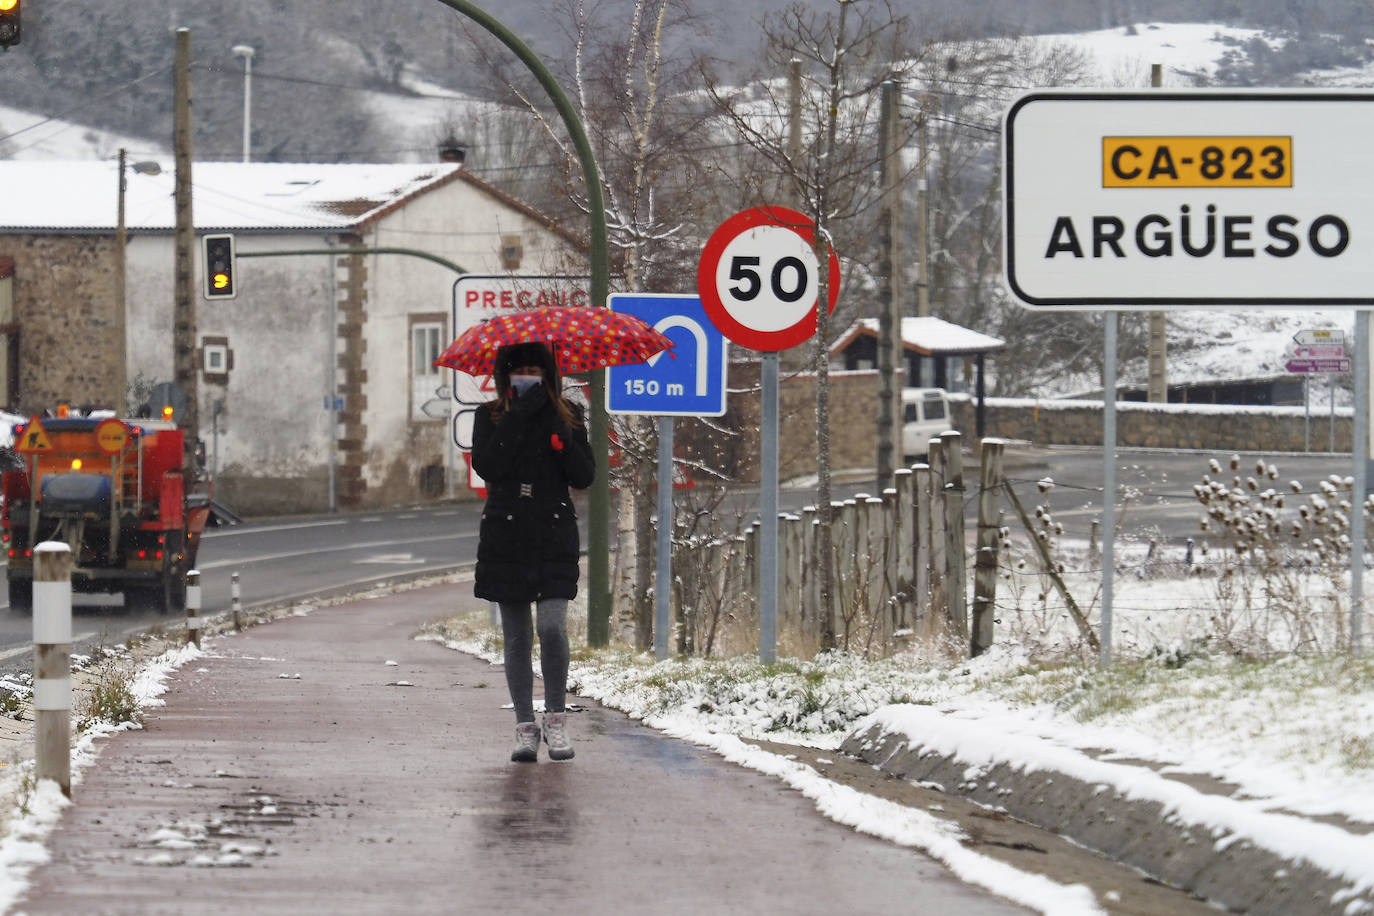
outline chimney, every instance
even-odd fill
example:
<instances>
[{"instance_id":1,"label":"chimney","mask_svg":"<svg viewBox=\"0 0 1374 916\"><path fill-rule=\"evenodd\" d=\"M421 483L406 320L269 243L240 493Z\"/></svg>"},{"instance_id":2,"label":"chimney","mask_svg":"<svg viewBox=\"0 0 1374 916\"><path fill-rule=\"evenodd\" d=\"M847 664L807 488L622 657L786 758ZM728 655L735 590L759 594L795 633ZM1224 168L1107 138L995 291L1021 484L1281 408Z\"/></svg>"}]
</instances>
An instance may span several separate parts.
<instances>
[{"instance_id":1,"label":"chimney","mask_svg":"<svg viewBox=\"0 0 1374 916\"><path fill-rule=\"evenodd\" d=\"M439 161L462 164L466 157L466 147L462 142L450 135L439 142Z\"/></svg>"}]
</instances>

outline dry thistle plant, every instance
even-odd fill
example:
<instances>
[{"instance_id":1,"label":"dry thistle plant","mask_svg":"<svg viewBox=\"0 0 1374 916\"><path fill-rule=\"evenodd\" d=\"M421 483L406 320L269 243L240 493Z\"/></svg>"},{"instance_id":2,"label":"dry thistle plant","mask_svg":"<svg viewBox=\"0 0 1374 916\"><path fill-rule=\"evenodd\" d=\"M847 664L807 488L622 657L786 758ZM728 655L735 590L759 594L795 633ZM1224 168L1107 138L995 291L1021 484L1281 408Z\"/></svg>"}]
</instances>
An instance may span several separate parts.
<instances>
[{"instance_id":1,"label":"dry thistle plant","mask_svg":"<svg viewBox=\"0 0 1374 916\"><path fill-rule=\"evenodd\" d=\"M1252 473L1242 474L1240 456L1232 455L1228 474L1214 458L1193 493L1206 512L1200 521L1202 530L1216 540L1216 549L1203 540L1199 573L1215 575L1213 592L1216 603L1212 636L1234 651L1250 654L1335 651L1346 647L1349 594L1345 579L1350 564L1353 480L1335 474L1319 482L1315 492L1305 493L1301 481L1278 484L1279 468L1259 458ZM1367 503L1358 517L1364 524L1371 506Z\"/></svg>"}]
</instances>

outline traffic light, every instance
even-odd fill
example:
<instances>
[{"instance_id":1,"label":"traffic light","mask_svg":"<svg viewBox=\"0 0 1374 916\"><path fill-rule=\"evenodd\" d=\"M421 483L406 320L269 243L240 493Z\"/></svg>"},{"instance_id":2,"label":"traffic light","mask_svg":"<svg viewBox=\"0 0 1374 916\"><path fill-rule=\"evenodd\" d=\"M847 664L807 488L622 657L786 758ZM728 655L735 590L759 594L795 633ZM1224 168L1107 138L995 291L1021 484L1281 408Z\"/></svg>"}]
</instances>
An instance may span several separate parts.
<instances>
[{"instance_id":1,"label":"traffic light","mask_svg":"<svg viewBox=\"0 0 1374 916\"><path fill-rule=\"evenodd\" d=\"M6 48L19 44L21 35L20 21L22 0L0 0L0 48Z\"/></svg>"},{"instance_id":2,"label":"traffic light","mask_svg":"<svg viewBox=\"0 0 1374 916\"><path fill-rule=\"evenodd\" d=\"M204 295L206 299L227 299L234 298L236 294L236 286L234 276L235 261L234 238L232 234L203 235Z\"/></svg>"}]
</instances>

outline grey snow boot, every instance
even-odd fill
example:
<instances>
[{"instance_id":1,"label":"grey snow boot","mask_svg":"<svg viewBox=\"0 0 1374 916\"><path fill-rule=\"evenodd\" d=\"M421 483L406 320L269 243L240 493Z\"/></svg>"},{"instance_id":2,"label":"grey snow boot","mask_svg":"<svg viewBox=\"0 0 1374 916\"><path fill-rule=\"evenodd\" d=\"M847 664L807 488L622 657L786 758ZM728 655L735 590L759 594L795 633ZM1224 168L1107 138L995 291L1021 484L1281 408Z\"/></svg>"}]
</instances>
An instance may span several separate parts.
<instances>
[{"instance_id":1,"label":"grey snow boot","mask_svg":"<svg viewBox=\"0 0 1374 916\"><path fill-rule=\"evenodd\" d=\"M533 722L521 722L516 725L516 746L511 755L511 762L535 762L541 738L539 726Z\"/></svg>"},{"instance_id":2,"label":"grey snow boot","mask_svg":"<svg viewBox=\"0 0 1374 916\"><path fill-rule=\"evenodd\" d=\"M545 713L543 731L544 739L548 746L548 753L551 760L560 761L572 759L575 753L566 731L566 713L551 713Z\"/></svg>"}]
</instances>

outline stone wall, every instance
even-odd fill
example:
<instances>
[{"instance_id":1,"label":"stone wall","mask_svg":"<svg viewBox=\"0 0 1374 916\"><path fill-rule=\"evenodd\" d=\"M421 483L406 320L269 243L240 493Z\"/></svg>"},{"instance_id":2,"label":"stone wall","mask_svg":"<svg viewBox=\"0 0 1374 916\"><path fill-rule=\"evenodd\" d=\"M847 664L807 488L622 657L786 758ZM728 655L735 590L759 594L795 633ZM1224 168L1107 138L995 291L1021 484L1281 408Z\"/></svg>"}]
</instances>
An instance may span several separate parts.
<instances>
[{"instance_id":1,"label":"stone wall","mask_svg":"<svg viewBox=\"0 0 1374 916\"><path fill-rule=\"evenodd\" d=\"M19 328L18 389L13 403L0 406L21 414L38 414L60 403L107 406L124 409L123 379L118 378L124 344L116 302L117 262L113 238L82 235L24 235L0 234L0 254L14 259L13 294L14 319Z\"/></svg>"},{"instance_id":2,"label":"stone wall","mask_svg":"<svg viewBox=\"0 0 1374 916\"><path fill-rule=\"evenodd\" d=\"M675 454L718 469L734 482L757 482L760 457L762 407L758 364L734 364L729 367L727 415L705 421L691 420L675 424ZM878 373L874 370L831 372L830 377L830 464L833 469L873 466L876 462L876 438ZM814 373L784 373L779 384L779 475L782 481L817 474L817 429L816 378Z\"/></svg>"},{"instance_id":3,"label":"stone wall","mask_svg":"<svg viewBox=\"0 0 1374 916\"><path fill-rule=\"evenodd\" d=\"M1331 447L1332 422L1328 411L1313 412L1309 419L1302 407L1255 407L1232 405L1149 404L1141 402L1120 402L1116 405L1118 446L1289 452L1326 451ZM985 436L1028 441L1038 445L1102 445L1103 402L989 398L985 410ZM969 436L975 431L975 401L967 395L951 396L955 426ZM1336 410L1334 445L1336 452L1349 452L1352 440L1352 411Z\"/></svg>"}]
</instances>

